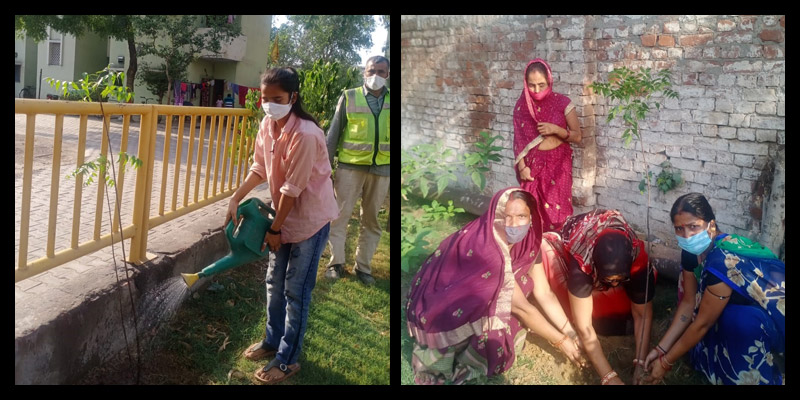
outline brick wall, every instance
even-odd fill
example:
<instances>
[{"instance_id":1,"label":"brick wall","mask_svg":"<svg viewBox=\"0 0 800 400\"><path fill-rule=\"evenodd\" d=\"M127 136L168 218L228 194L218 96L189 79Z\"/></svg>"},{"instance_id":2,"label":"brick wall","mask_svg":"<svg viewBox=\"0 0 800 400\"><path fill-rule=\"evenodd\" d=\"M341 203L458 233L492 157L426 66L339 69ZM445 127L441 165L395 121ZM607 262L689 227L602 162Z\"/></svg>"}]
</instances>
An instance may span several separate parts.
<instances>
[{"instance_id":1,"label":"brick wall","mask_svg":"<svg viewBox=\"0 0 800 400\"><path fill-rule=\"evenodd\" d=\"M665 195L659 193L652 196L651 231L668 244L674 244L668 211L677 196L693 191L704 193L710 200L723 230L763 240L765 235L783 237L783 214L776 219L769 207L783 212L783 193L772 193L774 187L783 188L783 182L774 182L776 160L781 159L785 145L785 16L405 16L401 17L402 145L405 150L415 143L440 141L459 152L474 150L474 142L482 130L505 136L503 160L493 165L487 194L517 183L512 169L513 107L522 92L522 71L529 60L538 57L548 60L554 73L554 90L567 95L576 103L583 136L581 145L573 145L573 195L577 213L596 207L619 208L639 231L645 231L646 196L637 192L643 163L638 150L624 148L621 137L624 129L620 121L605 122L609 107L605 99L586 88L594 80L607 80L607 73L617 66L671 68L674 87L681 98L663 100L661 113L654 113L642 124L646 159L658 174L661 161L668 160L682 171L687 183ZM762 223L764 210L771 212L770 224Z\"/></svg>"}]
</instances>

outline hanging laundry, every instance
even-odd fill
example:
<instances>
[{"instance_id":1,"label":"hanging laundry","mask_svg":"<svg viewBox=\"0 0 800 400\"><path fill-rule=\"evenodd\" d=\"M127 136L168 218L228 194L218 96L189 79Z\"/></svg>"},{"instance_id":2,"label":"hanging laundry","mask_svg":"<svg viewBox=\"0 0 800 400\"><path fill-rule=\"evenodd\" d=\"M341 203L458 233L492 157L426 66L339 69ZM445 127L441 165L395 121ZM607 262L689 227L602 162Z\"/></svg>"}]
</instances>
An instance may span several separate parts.
<instances>
[{"instance_id":1,"label":"hanging laundry","mask_svg":"<svg viewBox=\"0 0 800 400\"><path fill-rule=\"evenodd\" d=\"M242 107L244 107L245 106L246 96L250 88L249 88L245 86L239 86L239 92L238 90L239 96L239 102Z\"/></svg>"},{"instance_id":2,"label":"hanging laundry","mask_svg":"<svg viewBox=\"0 0 800 400\"><path fill-rule=\"evenodd\" d=\"M187 90L187 84L185 83L181 83L181 88L182 92L186 92Z\"/></svg>"}]
</instances>

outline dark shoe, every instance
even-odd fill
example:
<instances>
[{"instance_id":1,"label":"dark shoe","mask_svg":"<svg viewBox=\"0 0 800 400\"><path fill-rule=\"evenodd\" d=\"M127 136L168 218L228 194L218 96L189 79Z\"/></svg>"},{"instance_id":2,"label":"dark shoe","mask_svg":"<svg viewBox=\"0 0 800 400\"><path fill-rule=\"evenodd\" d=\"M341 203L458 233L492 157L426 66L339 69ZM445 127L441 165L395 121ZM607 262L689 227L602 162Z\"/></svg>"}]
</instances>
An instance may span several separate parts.
<instances>
[{"instance_id":1,"label":"dark shoe","mask_svg":"<svg viewBox=\"0 0 800 400\"><path fill-rule=\"evenodd\" d=\"M367 286L372 286L375 284L375 280L370 274L364 273L358 270L355 270L356 274L362 283Z\"/></svg>"},{"instance_id":2,"label":"dark shoe","mask_svg":"<svg viewBox=\"0 0 800 400\"><path fill-rule=\"evenodd\" d=\"M341 264L335 264L328 267L326 272L325 274L325 278L333 280L335 280L339 278L343 275L343 265Z\"/></svg>"}]
</instances>

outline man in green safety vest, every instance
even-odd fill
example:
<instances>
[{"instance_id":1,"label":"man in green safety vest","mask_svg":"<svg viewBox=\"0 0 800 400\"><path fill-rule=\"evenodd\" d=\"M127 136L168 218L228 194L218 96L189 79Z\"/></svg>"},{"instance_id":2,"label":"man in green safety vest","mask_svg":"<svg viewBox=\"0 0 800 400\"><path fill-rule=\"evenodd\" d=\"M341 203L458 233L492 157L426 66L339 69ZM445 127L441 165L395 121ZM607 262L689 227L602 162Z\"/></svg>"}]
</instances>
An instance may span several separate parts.
<instances>
[{"instance_id":1,"label":"man in green safety vest","mask_svg":"<svg viewBox=\"0 0 800 400\"><path fill-rule=\"evenodd\" d=\"M382 231L376 218L388 192L390 167L390 135L389 131L390 109L390 94L384 83L389 75L389 60L381 56L373 56L367 60L364 75L364 86L345 90L339 101L327 135L327 147L332 166L334 157L338 154L338 165L334 177L334 188L340 213L338 218L332 223L329 237L332 255L325 276L330 279L337 279L344 273L346 232L349 219L357 200L361 197L361 225L355 259L354 272L365 285L373 285L375 281L371 274L370 262L377 247Z\"/></svg>"}]
</instances>

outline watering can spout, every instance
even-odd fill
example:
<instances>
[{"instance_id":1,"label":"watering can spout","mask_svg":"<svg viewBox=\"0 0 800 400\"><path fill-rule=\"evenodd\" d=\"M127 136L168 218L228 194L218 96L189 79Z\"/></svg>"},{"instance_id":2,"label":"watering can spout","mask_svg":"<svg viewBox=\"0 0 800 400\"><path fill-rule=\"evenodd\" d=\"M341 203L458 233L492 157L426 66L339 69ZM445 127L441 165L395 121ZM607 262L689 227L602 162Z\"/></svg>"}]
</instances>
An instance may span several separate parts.
<instances>
[{"instance_id":1,"label":"watering can spout","mask_svg":"<svg viewBox=\"0 0 800 400\"><path fill-rule=\"evenodd\" d=\"M251 198L241 204L238 209L237 217L240 217L235 227L232 220L228 223L225 230L225 236L228 241L231 251L224 257L208 266L196 274L181 274L187 286L191 287L198 279L212 275L243 265L247 264L267 256L270 250L266 249L262 252L261 248L266 231L271 227L272 219L275 215L275 211L256 198Z\"/></svg>"}]
</instances>

